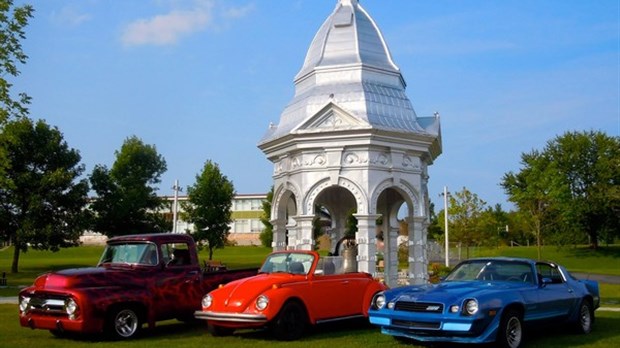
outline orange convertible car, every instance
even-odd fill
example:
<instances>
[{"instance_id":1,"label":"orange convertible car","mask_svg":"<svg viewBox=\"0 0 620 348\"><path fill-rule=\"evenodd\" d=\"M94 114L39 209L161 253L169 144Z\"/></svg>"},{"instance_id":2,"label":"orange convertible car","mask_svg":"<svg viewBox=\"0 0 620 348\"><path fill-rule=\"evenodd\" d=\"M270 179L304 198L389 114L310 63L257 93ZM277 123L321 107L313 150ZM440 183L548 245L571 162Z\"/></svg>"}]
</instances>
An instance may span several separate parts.
<instances>
[{"instance_id":1,"label":"orange convertible car","mask_svg":"<svg viewBox=\"0 0 620 348\"><path fill-rule=\"evenodd\" d=\"M195 313L196 318L207 320L209 332L214 335L230 335L235 329L258 328L268 327L279 340L293 340L302 336L307 326L323 322L361 317L367 317L370 303L374 295L387 287L366 273L344 273L343 261L342 257L321 257L315 251L283 251L270 254L260 269L258 275L231 282L205 295L202 301L202 310Z\"/></svg>"}]
</instances>

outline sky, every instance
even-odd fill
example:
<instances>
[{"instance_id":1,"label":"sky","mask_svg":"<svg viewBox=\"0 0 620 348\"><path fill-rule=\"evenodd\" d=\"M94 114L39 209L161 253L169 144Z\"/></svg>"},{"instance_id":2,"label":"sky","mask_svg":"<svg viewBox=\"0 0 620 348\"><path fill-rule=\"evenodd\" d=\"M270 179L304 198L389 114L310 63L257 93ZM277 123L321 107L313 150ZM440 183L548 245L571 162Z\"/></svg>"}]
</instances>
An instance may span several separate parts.
<instances>
[{"instance_id":1,"label":"sky","mask_svg":"<svg viewBox=\"0 0 620 348\"><path fill-rule=\"evenodd\" d=\"M13 92L25 92L33 98L29 115L59 128L69 146L80 151L87 176L97 164L111 167L124 140L133 135L156 148L168 164L157 194L170 196L176 179L182 188L192 185L208 159L216 163L233 183L238 194L266 193L272 185L273 165L257 147L270 122L278 124L281 112L294 95L293 79L300 69L312 39L338 0L18 0L14 4L32 3L36 11L28 26L22 50L30 57L13 83ZM407 84L407 93L419 117L441 114L443 152L429 168L429 195L439 211L443 207L441 193L445 185L451 193L467 188L490 206L500 203L505 210L512 206L499 183L506 172L519 172L521 153L543 148L548 141L569 131L600 131L620 137L620 0L433 0L361 0L361 4L378 25Z\"/></svg>"}]
</instances>

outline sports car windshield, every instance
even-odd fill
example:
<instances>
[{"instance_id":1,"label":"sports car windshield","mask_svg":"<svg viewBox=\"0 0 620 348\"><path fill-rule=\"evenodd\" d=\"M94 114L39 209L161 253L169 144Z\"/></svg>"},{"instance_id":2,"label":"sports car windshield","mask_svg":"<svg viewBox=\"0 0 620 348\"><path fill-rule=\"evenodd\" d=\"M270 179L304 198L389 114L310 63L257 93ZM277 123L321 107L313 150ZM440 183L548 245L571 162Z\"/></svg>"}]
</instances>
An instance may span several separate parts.
<instances>
[{"instance_id":1,"label":"sports car windshield","mask_svg":"<svg viewBox=\"0 0 620 348\"><path fill-rule=\"evenodd\" d=\"M473 260L460 263L445 279L445 281L500 281L521 282L534 284L535 280L532 267L527 263L515 261L479 260Z\"/></svg>"},{"instance_id":2,"label":"sports car windshield","mask_svg":"<svg viewBox=\"0 0 620 348\"><path fill-rule=\"evenodd\" d=\"M314 255L303 253L293 253L278 253L270 255L265 261L259 272L264 273L277 273L279 272L297 274L308 274L313 263L314 259Z\"/></svg>"}]
</instances>

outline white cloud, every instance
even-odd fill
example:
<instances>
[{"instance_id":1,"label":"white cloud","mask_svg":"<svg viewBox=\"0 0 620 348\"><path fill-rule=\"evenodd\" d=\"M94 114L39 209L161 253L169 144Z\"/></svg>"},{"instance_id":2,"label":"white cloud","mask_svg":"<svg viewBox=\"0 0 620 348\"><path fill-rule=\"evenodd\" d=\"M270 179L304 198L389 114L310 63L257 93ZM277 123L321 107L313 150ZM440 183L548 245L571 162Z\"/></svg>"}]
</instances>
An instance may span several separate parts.
<instances>
[{"instance_id":1,"label":"white cloud","mask_svg":"<svg viewBox=\"0 0 620 348\"><path fill-rule=\"evenodd\" d=\"M199 8L191 11L173 11L164 15L158 15L149 19L140 19L128 25L124 31L122 37L122 42L128 46L149 44L156 45L166 45L176 43L180 37L205 29L209 24L212 17L209 9L203 8Z\"/></svg>"},{"instance_id":2,"label":"white cloud","mask_svg":"<svg viewBox=\"0 0 620 348\"><path fill-rule=\"evenodd\" d=\"M51 13L51 18L52 22L60 25L77 26L91 19L93 17L87 13L82 13L72 7L68 6L63 8L58 12L55 11Z\"/></svg>"},{"instance_id":3,"label":"white cloud","mask_svg":"<svg viewBox=\"0 0 620 348\"><path fill-rule=\"evenodd\" d=\"M157 15L150 18L137 20L127 25L122 34L121 40L125 46L148 45L168 45L176 43L183 37L205 30L210 27L215 28L219 26L215 23L219 20L232 20L245 17L255 9L254 3L243 6L226 8L219 9L219 2L208 0L204 1L194 1L194 8L187 10L175 9L166 14ZM178 1L176 5L181 4Z\"/></svg>"}]
</instances>

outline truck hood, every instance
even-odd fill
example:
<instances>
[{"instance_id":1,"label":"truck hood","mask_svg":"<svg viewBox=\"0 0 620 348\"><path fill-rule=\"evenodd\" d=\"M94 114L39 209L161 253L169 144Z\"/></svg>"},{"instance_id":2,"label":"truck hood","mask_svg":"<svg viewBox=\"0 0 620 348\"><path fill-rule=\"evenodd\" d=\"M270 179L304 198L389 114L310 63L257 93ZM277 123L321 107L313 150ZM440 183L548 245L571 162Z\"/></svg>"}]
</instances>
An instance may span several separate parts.
<instances>
[{"instance_id":1,"label":"truck hood","mask_svg":"<svg viewBox=\"0 0 620 348\"><path fill-rule=\"evenodd\" d=\"M35 280L34 284L35 288L44 289L68 289L77 288L104 287L125 286L136 283L136 279L141 278L136 274L141 273L136 271L126 265L125 267L95 267L68 269L60 271L48 273L40 276Z\"/></svg>"}]
</instances>

